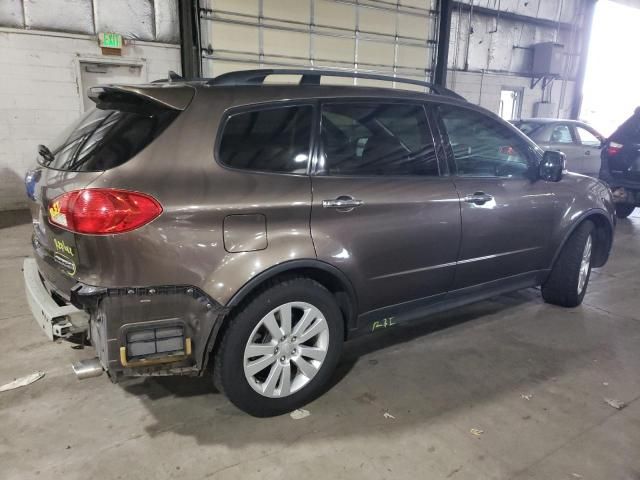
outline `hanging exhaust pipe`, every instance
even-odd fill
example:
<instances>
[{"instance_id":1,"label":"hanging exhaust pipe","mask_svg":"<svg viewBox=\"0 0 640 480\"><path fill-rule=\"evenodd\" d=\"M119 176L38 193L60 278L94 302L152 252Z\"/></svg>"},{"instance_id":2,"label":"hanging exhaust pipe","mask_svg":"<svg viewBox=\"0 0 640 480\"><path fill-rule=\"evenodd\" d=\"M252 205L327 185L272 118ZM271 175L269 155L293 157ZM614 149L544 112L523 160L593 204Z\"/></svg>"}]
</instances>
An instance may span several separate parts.
<instances>
[{"instance_id":1,"label":"hanging exhaust pipe","mask_svg":"<svg viewBox=\"0 0 640 480\"><path fill-rule=\"evenodd\" d=\"M72 364L72 369L76 376L80 380L100 376L103 372L103 368L98 357L94 357L96 358L82 360Z\"/></svg>"}]
</instances>

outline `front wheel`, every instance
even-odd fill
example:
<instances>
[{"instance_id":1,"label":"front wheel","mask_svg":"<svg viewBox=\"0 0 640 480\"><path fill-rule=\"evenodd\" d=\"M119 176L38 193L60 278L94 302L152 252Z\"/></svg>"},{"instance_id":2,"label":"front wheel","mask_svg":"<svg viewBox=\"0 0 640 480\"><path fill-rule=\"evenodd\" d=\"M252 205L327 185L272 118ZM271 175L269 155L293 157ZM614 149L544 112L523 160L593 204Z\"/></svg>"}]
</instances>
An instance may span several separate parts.
<instances>
[{"instance_id":1,"label":"front wheel","mask_svg":"<svg viewBox=\"0 0 640 480\"><path fill-rule=\"evenodd\" d=\"M592 257L594 246L594 224L588 220L581 223L571 235L562 249L547 280L542 286L542 297L548 303L566 307L575 307L581 304L585 295L591 271Z\"/></svg>"},{"instance_id":2,"label":"front wheel","mask_svg":"<svg viewBox=\"0 0 640 480\"><path fill-rule=\"evenodd\" d=\"M625 218L629 217L634 210L635 209L635 205L631 204L627 204L621 203L615 205L616 216L621 219L625 219Z\"/></svg>"},{"instance_id":3,"label":"front wheel","mask_svg":"<svg viewBox=\"0 0 640 480\"><path fill-rule=\"evenodd\" d=\"M215 383L237 407L254 416L264 417L282 414L304 405L321 393L328 383L339 359L344 335L342 315L331 293L319 283L309 278L296 278L275 283L257 294L236 314L231 318L215 355L214 378Z\"/></svg>"}]
</instances>

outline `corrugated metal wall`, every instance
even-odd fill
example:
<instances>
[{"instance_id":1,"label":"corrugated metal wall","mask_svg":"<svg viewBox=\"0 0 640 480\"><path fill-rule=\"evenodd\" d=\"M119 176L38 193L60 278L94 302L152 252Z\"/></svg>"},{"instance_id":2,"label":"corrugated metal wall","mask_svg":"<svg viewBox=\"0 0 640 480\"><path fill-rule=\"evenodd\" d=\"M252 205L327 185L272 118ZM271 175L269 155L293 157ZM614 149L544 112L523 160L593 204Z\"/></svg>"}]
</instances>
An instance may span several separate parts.
<instances>
[{"instance_id":1,"label":"corrugated metal wall","mask_svg":"<svg viewBox=\"0 0 640 480\"><path fill-rule=\"evenodd\" d=\"M95 35L99 32L119 32L126 38L150 41L177 43L179 39L177 11L177 0L0 0L0 26Z\"/></svg>"}]
</instances>

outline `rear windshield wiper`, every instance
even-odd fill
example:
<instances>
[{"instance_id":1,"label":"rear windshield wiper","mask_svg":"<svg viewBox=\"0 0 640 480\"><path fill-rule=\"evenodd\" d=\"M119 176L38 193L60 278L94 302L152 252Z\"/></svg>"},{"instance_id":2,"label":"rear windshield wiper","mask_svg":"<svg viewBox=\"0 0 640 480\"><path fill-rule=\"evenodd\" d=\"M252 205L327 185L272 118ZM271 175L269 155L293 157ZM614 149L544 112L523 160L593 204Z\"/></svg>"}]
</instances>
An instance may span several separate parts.
<instances>
[{"instance_id":1,"label":"rear windshield wiper","mask_svg":"<svg viewBox=\"0 0 640 480\"><path fill-rule=\"evenodd\" d=\"M44 145L40 144L39 146L38 144L38 152L41 157L45 160L45 165L49 164L50 163L54 160L54 156L48 147Z\"/></svg>"}]
</instances>

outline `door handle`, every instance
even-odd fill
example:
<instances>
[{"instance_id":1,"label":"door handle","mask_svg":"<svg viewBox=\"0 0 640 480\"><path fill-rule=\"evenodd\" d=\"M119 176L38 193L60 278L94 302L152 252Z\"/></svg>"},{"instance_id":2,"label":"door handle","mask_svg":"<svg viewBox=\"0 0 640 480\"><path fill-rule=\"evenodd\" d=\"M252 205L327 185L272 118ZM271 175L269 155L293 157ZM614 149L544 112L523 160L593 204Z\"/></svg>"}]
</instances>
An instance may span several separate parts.
<instances>
[{"instance_id":1,"label":"door handle","mask_svg":"<svg viewBox=\"0 0 640 480\"><path fill-rule=\"evenodd\" d=\"M468 195L463 199L467 203L471 203L479 205L482 205L489 201L493 200L493 196L490 195L483 192L475 192L474 194Z\"/></svg>"},{"instance_id":2,"label":"door handle","mask_svg":"<svg viewBox=\"0 0 640 480\"><path fill-rule=\"evenodd\" d=\"M585 151L585 155L589 156L591 155L591 151L590 150L586 150L588 151Z\"/></svg>"},{"instance_id":3,"label":"door handle","mask_svg":"<svg viewBox=\"0 0 640 480\"><path fill-rule=\"evenodd\" d=\"M341 211L350 211L357 207L362 206L364 202L361 200L355 199L350 196L340 196L335 199L327 200L323 200L322 203L323 208L332 208L337 209Z\"/></svg>"}]
</instances>

